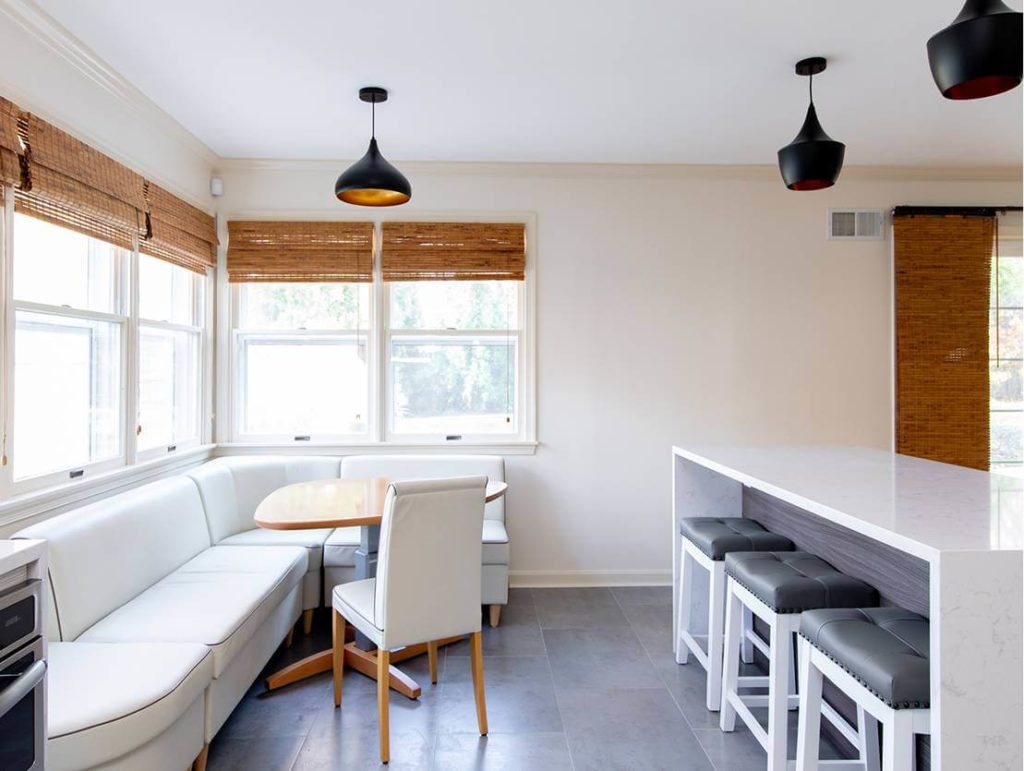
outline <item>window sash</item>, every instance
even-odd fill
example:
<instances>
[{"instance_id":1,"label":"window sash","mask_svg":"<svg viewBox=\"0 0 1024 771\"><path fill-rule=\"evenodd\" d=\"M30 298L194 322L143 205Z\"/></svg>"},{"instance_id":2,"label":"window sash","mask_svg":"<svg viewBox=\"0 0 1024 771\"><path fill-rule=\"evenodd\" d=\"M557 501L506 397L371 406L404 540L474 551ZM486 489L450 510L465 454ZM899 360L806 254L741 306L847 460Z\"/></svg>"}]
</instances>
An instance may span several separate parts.
<instances>
[{"instance_id":1,"label":"window sash","mask_svg":"<svg viewBox=\"0 0 1024 771\"><path fill-rule=\"evenodd\" d=\"M195 337L197 347L195 395L197 419L193 435L174 442L174 453L197 446L207 439L210 411L208 371L211 365L211 319L207 302L212 277L201 275L192 281L190 324L185 324L143 319L138 316L139 254L137 244L120 257L116 272L115 312L94 311L38 302L15 300L13 283L15 254L13 249L14 223L14 197L10 188L6 188L0 215L1 249L0 257L0 319L3 323L4 336L0 343L7 353L2 359L5 388L2 397L3 421L7 434L6 451L8 463L0 466L0 499L66 485L72 481L93 479L99 475L171 454L166 446L139 451L136 433L139 398L139 347L141 328L150 327L185 332ZM16 330L15 319L18 312L40 313L77 320L110 322L118 325L120 342L119 350L118 411L120 426L120 455L31 477L14 480L17 451L13 434L17 396L14 388L15 370L14 338ZM68 473L80 469L85 473L71 481Z\"/></svg>"}]
</instances>

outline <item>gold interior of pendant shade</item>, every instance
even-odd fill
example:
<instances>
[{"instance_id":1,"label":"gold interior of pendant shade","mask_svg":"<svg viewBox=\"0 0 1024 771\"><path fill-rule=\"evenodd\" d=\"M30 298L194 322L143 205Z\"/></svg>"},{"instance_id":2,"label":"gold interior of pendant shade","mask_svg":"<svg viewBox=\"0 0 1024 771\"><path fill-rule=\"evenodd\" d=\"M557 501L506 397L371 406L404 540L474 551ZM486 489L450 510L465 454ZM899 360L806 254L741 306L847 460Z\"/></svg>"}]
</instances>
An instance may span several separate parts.
<instances>
[{"instance_id":1,"label":"gold interior of pendant shade","mask_svg":"<svg viewBox=\"0 0 1024 771\"><path fill-rule=\"evenodd\" d=\"M994 230L994 217L914 215L894 218L896 373L896 445L900 453L987 471L990 457L989 328L990 280Z\"/></svg>"},{"instance_id":2,"label":"gold interior of pendant shade","mask_svg":"<svg viewBox=\"0 0 1024 771\"><path fill-rule=\"evenodd\" d=\"M410 200L410 196L403 193L391 190L374 188L349 190L339 193L338 198L346 203L365 206L380 206L378 207L401 205Z\"/></svg>"},{"instance_id":3,"label":"gold interior of pendant shade","mask_svg":"<svg viewBox=\"0 0 1024 771\"><path fill-rule=\"evenodd\" d=\"M15 187L15 207L19 212L131 249L137 240L140 251L201 273L216 264L217 237L213 217L148 181L140 174L37 116L23 110L8 100L0 98L0 180Z\"/></svg>"},{"instance_id":4,"label":"gold interior of pendant shade","mask_svg":"<svg viewBox=\"0 0 1024 771\"><path fill-rule=\"evenodd\" d=\"M382 226L382 268L384 281L447 280L523 280L525 276L525 226L521 223L394 222L385 222Z\"/></svg>"},{"instance_id":5,"label":"gold interior of pendant shade","mask_svg":"<svg viewBox=\"0 0 1024 771\"><path fill-rule=\"evenodd\" d=\"M373 278L374 225L367 222L304 221L228 221L227 269L230 282L371 282Z\"/></svg>"}]
</instances>

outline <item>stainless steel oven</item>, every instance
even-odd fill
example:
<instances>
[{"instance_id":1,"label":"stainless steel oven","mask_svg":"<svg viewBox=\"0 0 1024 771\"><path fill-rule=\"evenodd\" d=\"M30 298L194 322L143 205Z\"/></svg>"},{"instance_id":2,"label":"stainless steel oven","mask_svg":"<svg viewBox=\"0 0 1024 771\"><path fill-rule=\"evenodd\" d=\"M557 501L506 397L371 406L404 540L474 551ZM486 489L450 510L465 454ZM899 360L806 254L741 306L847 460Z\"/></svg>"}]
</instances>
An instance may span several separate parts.
<instances>
[{"instance_id":1,"label":"stainless steel oven","mask_svg":"<svg viewBox=\"0 0 1024 771\"><path fill-rule=\"evenodd\" d=\"M33 580L21 584L0 594L0 769L7 771L42 771L45 740L45 677L44 642L41 636L41 581Z\"/></svg>"}]
</instances>

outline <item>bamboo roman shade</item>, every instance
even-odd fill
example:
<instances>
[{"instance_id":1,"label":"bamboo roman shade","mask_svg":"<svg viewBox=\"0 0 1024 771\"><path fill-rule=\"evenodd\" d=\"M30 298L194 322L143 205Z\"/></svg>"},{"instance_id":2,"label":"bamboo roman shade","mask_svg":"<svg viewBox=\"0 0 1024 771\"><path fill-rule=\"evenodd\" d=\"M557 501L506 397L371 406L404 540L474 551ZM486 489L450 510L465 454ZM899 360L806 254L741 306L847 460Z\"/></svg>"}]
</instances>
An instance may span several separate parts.
<instances>
[{"instance_id":1,"label":"bamboo roman shade","mask_svg":"<svg viewBox=\"0 0 1024 771\"><path fill-rule=\"evenodd\" d=\"M994 232L994 216L916 215L894 217L896 372L896 446L899 453L980 469L989 469L989 363L988 340L991 266Z\"/></svg>"},{"instance_id":2,"label":"bamboo roman shade","mask_svg":"<svg viewBox=\"0 0 1024 771\"><path fill-rule=\"evenodd\" d=\"M141 175L35 115L22 110L8 100L0 99L0 175L4 184L14 186L16 211L131 249L138 239L140 251L201 273L215 263L216 236L213 217L188 204L144 179Z\"/></svg>"},{"instance_id":3,"label":"bamboo roman shade","mask_svg":"<svg viewBox=\"0 0 1024 771\"><path fill-rule=\"evenodd\" d=\"M213 218L155 184L146 182L146 195L148 206L147 235L139 244L139 252L168 261L201 273L216 265L216 251L218 240Z\"/></svg>"},{"instance_id":4,"label":"bamboo roman shade","mask_svg":"<svg viewBox=\"0 0 1024 771\"><path fill-rule=\"evenodd\" d=\"M373 282L374 225L368 222L303 221L228 221L229 235L227 261L229 281L234 283L243 282Z\"/></svg>"},{"instance_id":5,"label":"bamboo roman shade","mask_svg":"<svg viewBox=\"0 0 1024 771\"><path fill-rule=\"evenodd\" d=\"M521 223L390 222L382 224L382 268L384 281L449 280L523 280L525 272L525 226Z\"/></svg>"}]
</instances>

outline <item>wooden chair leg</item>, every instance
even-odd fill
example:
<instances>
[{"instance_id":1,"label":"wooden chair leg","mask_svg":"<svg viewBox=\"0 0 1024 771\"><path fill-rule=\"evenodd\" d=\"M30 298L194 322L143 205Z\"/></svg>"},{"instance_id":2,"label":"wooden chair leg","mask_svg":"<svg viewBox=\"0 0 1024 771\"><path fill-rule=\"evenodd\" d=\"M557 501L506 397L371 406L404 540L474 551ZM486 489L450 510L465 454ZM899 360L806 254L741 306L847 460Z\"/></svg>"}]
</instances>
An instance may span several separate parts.
<instances>
[{"instance_id":1,"label":"wooden chair leg","mask_svg":"<svg viewBox=\"0 0 1024 771\"><path fill-rule=\"evenodd\" d=\"M482 736L486 736L488 732L484 686L482 643L482 634L478 631L471 634L471 665L475 699L478 721L479 731Z\"/></svg>"},{"instance_id":2,"label":"wooden chair leg","mask_svg":"<svg viewBox=\"0 0 1024 771\"><path fill-rule=\"evenodd\" d=\"M378 648L377 655L377 692L379 731L380 757L381 762L385 764L389 763L389 700L390 652Z\"/></svg>"},{"instance_id":3,"label":"wooden chair leg","mask_svg":"<svg viewBox=\"0 0 1024 771\"><path fill-rule=\"evenodd\" d=\"M291 628L287 634L285 641L285 647L288 648L292 647L294 636L294 628Z\"/></svg>"},{"instance_id":4,"label":"wooden chair leg","mask_svg":"<svg viewBox=\"0 0 1024 771\"><path fill-rule=\"evenodd\" d=\"M438 681L438 663L437 659L438 653L438 646L436 641L431 641L427 643L427 647L429 667L429 671L432 684L436 684Z\"/></svg>"},{"instance_id":5,"label":"wooden chair leg","mask_svg":"<svg viewBox=\"0 0 1024 771\"><path fill-rule=\"evenodd\" d=\"M340 613L332 608L332 635L333 669L334 701L336 707L340 707L342 700L342 686L344 666L344 655L346 624L344 619Z\"/></svg>"},{"instance_id":6,"label":"wooden chair leg","mask_svg":"<svg viewBox=\"0 0 1024 771\"><path fill-rule=\"evenodd\" d=\"M206 768L209 746L208 744L204 744L201 750L195 759L192 765L192 771L205 771Z\"/></svg>"},{"instance_id":7,"label":"wooden chair leg","mask_svg":"<svg viewBox=\"0 0 1024 771\"><path fill-rule=\"evenodd\" d=\"M494 628L498 627L500 623L500 618L502 609L502 605L498 604L489 604L489 622L491 627Z\"/></svg>"},{"instance_id":8,"label":"wooden chair leg","mask_svg":"<svg viewBox=\"0 0 1024 771\"><path fill-rule=\"evenodd\" d=\"M311 634L314 615L313 609L303 610L302 617L303 634L307 635Z\"/></svg>"}]
</instances>

